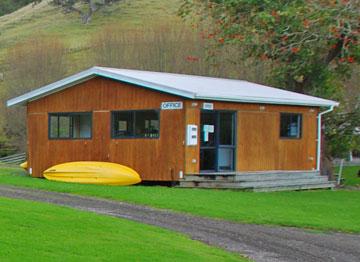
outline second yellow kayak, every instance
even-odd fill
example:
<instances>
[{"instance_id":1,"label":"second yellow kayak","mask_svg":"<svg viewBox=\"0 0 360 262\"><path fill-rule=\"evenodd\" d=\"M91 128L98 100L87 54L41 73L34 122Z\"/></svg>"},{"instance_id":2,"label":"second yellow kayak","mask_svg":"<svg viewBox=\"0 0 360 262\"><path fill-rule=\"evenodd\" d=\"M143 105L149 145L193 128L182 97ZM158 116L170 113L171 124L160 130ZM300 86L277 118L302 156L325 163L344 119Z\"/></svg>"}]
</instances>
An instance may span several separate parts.
<instances>
[{"instance_id":1,"label":"second yellow kayak","mask_svg":"<svg viewBox=\"0 0 360 262\"><path fill-rule=\"evenodd\" d=\"M19 165L19 166L24 169L27 170L28 168L28 162L26 161L22 163Z\"/></svg>"}]
</instances>

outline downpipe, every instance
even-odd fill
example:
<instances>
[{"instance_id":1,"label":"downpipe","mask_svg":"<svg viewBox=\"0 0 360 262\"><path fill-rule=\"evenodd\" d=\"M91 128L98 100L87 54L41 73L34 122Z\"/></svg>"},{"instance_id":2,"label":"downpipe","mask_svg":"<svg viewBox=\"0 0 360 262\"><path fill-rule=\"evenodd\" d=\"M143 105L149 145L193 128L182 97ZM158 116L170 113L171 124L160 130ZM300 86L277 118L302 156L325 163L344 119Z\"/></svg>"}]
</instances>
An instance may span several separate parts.
<instances>
[{"instance_id":1,"label":"downpipe","mask_svg":"<svg viewBox=\"0 0 360 262\"><path fill-rule=\"evenodd\" d=\"M327 110L319 113L317 118L318 122L317 143L317 157L316 170L319 171L320 171L321 159L321 150L322 142L321 144L322 126L321 124L322 120L322 115L326 114L327 113L331 112L334 110L334 106L333 105Z\"/></svg>"}]
</instances>

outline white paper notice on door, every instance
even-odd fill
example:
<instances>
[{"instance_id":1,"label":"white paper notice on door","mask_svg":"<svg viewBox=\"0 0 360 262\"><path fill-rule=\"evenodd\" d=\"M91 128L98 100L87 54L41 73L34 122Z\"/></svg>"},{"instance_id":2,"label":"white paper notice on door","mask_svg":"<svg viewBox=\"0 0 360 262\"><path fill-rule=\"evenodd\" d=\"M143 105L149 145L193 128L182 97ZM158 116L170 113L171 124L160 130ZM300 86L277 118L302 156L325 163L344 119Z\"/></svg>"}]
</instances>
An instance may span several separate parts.
<instances>
[{"instance_id":1,"label":"white paper notice on door","mask_svg":"<svg viewBox=\"0 0 360 262\"><path fill-rule=\"evenodd\" d=\"M203 131L209 133L214 133L214 125L204 125L203 127Z\"/></svg>"},{"instance_id":2,"label":"white paper notice on door","mask_svg":"<svg viewBox=\"0 0 360 262\"><path fill-rule=\"evenodd\" d=\"M214 133L214 125L205 125L203 126L204 138L204 142L208 142L209 140L209 133Z\"/></svg>"},{"instance_id":3,"label":"white paper notice on door","mask_svg":"<svg viewBox=\"0 0 360 262\"><path fill-rule=\"evenodd\" d=\"M204 131L204 142L208 142L209 140L209 133Z\"/></svg>"}]
</instances>

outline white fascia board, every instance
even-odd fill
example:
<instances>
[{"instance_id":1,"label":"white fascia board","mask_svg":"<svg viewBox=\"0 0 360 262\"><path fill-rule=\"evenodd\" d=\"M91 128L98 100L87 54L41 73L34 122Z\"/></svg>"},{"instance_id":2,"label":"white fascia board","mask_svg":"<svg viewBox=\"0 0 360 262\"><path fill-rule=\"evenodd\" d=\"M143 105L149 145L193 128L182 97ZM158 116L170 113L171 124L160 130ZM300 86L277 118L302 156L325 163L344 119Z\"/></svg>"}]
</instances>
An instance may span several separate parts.
<instances>
[{"instance_id":1,"label":"white fascia board","mask_svg":"<svg viewBox=\"0 0 360 262\"><path fill-rule=\"evenodd\" d=\"M17 97L14 98L7 101L7 107L9 107L20 104L24 104L29 101L32 101L37 99L48 95L62 90L66 88L77 84L85 81L94 77L93 70L92 68L82 72L66 78L40 88L34 90Z\"/></svg>"},{"instance_id":2,"label":"white fascia board","mask_svg":"<svg viewBox=\"0 0 360 262\"><path fill-rule=\"evenodd\" d=\"M323 101L319 102L314 102L298 100L284 100L273 98L274 99L269 98L251 97L243 97L240 99L235 98L219 97L213 98L215 97L197 96L194 98L202 100L223 101L229 102L250 103L271 104L283 105L304 106L324 107L335 106L339 106L339 103L334 101L328 100Z\"/></svg>"}]
</instances>

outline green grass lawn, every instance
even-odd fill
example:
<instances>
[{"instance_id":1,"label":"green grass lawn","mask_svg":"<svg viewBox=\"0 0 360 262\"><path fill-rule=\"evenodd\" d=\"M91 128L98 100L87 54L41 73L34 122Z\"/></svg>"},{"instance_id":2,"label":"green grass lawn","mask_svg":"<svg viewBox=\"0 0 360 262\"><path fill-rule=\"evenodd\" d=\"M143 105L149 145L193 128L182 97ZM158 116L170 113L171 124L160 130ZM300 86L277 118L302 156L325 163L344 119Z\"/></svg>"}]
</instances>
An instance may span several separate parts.
<instances>
[{"instance_id":1,"label":"green grass lawn","mask_svg":"<svg viewBox=\"0 0 360 262\"><path fill-rule=\"evenodd\" d=\"M344 178L344 182L343 184L347 186L360 186L360 177L357 176L359 169L360 171L360 166L346 166L348 167L344 167L342 174L342 178ZM336 174L338 174L339 168L338 166L336 169Z\"/></svg>"},{"instance_id":2,"label":"green grass lawn","mask_svg":"<svg viewBox=\"0 0 360 262\"><path fill-rule=\"evenodd\" d=\"M0 198L0 223L1 227L0 244L0 261L7 261L246 261L242 257L201 243L190 239L186 236L156 227L121 219L104 216L88 212L79 211L68 208L53 206L48 204Z\"/></svg>"},{"instance_id":3,"label":"green grass lawn","mask_svg":"<svg viewBox=\"0 0 360 262\"><path fill-rule=\"evenodd\" d=\"M360 232L360 191L339 190L335 191L325 190L290 192L257 193L226 190L215 190L171 188L155 186L151 187L141 186L124 187L88 185L53 182L42 179L36 179L25 176L19 168L0 168L0 184L16 185L54 191L93 196L163 208L203 216L223 219L240 222L292 226L325 230L333 230L351 232Z\"/></svg>"}]
</instances>

